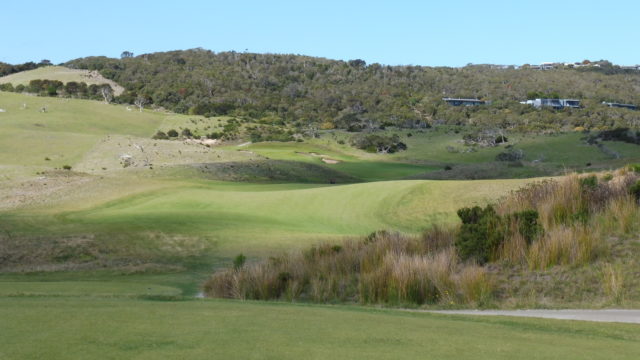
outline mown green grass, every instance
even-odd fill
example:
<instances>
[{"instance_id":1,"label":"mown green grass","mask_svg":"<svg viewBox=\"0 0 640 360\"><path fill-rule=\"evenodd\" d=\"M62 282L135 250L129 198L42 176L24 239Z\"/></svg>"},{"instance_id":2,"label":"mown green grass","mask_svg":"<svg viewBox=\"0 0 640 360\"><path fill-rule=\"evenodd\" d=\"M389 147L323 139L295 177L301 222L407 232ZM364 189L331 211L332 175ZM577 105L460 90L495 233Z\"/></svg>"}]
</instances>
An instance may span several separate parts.
<instances>
[{"instance_id":1,"label":"mown green grass","mask_svg":"<svg viewBox=\"0 0 640 360\"><path fill-rule=\"evenodd\" d=\"M156 295L173 296L181 294L181 290L177 288L157 285L151 285L145 282L135 283L137 282L111 281L58 281L54 282L50 281L40 281L6 282L0 281L0 296L40 296L49 295L60 296L113 296Z\"/></svg>"},{"instance_id":2,"label":"mown green grass","mask_svg":"<svg viewBox=\"0 0 640 360\"><path fill-rule=\"evenodd\" d=\"M148 301L128 298L0 297L0 359L121 359L125 358L152 359L384 359L636 359L640 346L640 339L636 325L577 322L535 319L453 316L341 306L324 306L226 301Z\"/></svg>"},{"instance_id":3,"label":"mown green grass","mask_svg":"<svg viewBox=\"0 0 640 360\"><path fill-rule=\"evenodd\" d=\"M217 251L227 255L238 252L257 254L294 247L301 247L315 242L365 234L382 229L416 233L437 223L449 223L456 221L455 210L464 205L483 204L523 185L525 180L475 181L417 181L378 182L335 186L290 184L258 185L235 183L199 183L177 182L174 186L128 196L83 209L62 212L47 208L6 213L8 228L17 233L38 234L83 234L87 233L131 235L150 232L188 235L205 238L215 243Z\"/></svg>"},{"instance_id":4,"label":"mown green grass","mask_svg":"<svg viewBox=\"0 0 640 360\"><path fill-rule=\"evenodd\" d=\"M380 181L400 179L413 175L433 170L435 167L426 165L395 161L391 158L376 154L370 154L351 148L347 145L341 145L331 141L319 139L321 140L311 140L303 143L291 142L286 143L274 142L259 143L241 147L235 147L239 150L251 151L271 159L285 160L303 162L309 162L336 170L364 181ZM325 158L340 161L336 164L326 164L321 160Z\"/></svg>"}]
</instances>

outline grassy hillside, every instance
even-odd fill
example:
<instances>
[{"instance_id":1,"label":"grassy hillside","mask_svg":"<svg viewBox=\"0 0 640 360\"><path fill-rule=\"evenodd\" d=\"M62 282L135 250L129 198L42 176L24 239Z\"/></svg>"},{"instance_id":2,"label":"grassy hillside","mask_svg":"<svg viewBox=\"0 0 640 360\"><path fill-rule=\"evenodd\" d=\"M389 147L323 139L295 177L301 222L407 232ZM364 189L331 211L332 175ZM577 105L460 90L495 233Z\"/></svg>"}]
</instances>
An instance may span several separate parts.
<instances>
[{"instance_id":1,"label":"grassy hillside","mask_svg":"<svg viewBox=\"0 0 640 360\"><path fill-rule=\"evenodd\" d=\"M94 101L36 97L2 92L0 96L0 108L7 110L0 114L0 163L9 173L14 172L35 174L35 172L62 166L66 164L72 165L81 160L85 153L98 143L106 136L112 134L124 134L136 136L150 137L163 120L162 114L130 112L122 106L102 104ZM40 112L43 107L47 108L47 112Z\"/></svg>"},{"instance_id":2,"label":"grassy hillside","mask_svg":"<svg viewBox=\"0 0 640 360\"><path fill-rule=\"evenodd\" d=\"M86 70L72 69L62 66L47 66L31 70L24 71L1 77L0 78L0 84L9 83L15 86L20 85L28 85L31 80L56 80L64 83L71 82L83 82L89 85L95 84L96 85L109 84L114 91L115 96L123 93L124 88L113 81L105 78L97 72L93 72Z\"/></svg>"},{"instance_id":3,"label":"grassy hillside","mask_svg":"<svg viewBox=\"0 0 640 360\"><path fill-rule=\"evenodd\" d=\"M0 297L0 325L3 335L0 339L0 357L14 359L29 359L43 357L51 359L117 359L126 358L149 359L185 357L196 359L222 358L305 359L413 359L417 358L452 359L529 359L533 358L592 359L636 359L640 340L634 325L610 324L529 319L516 319L439 315L346 307L334 307L226 301L190 301L168 302L121 298L17 297Z\"/></svg>"}]
</instances>

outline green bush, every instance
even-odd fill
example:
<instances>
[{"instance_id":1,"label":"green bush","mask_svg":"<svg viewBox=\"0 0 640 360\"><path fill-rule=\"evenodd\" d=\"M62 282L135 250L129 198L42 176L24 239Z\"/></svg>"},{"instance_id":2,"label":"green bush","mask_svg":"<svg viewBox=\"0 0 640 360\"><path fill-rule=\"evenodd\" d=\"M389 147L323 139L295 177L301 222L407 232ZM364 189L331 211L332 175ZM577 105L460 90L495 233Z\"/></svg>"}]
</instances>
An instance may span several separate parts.
<instances>
[{"instance_id":1,"label":"green bush","mask_svg":"<svg viewBox=\"0 0 640 360\"><path fill-rule=\"evenodd\" d=\"M241 253L234 258L233 262L233 266L235 269L239 269L243 267L246 261L246 256Z\"/></svg>"},{"instance_id":2,"label":"green bush","mask_svg":"<svg viewBox=\"0 0 640 360\"><path fill-rule=\"evenodd\" d=\"M484 209L478 206L471 208L463 208L456 211L462 221L462 225L458 234L455 245L462 260L475 260L482 264L488 262L497 248L504 240L505 235L501 217L497 214L492 206L490 204Z\"/></svg>"},{"instance_id":3,"label":"green bush","mask_svg":"<svg viewBox=\"0 0 640 360\"><path fill-rule=\"evenodd\" d=\"M164 140L169 139L168 135L165 133L161 131L157 131L157 133L151 138L153 139L160 140Z\"/></svg>"},{"instance_id":4,"label":"green bush","mask_svg":"<svg viewBox=\"0 0 640 360\"><path fill-rule=\"evenodd\" d=\"M518 225L518 232L523 236L529 246L543 231L542 226L538 223L539 213L535 210L525 210L507 216Z\"/></svg>"},{"instance_id":5,"label":"green bush","mask_svg":"<svg viewBox=\"0 0 640 360\"><path fill-rule=\"evenodd\" d=\"M632 185L630 189L630 193L634 196L637 201L640 201L640 181L638 181L633 185Z\"/></svg>"},{"instance_id":6,"label":"green bush","mask_svg":"<svg viewBox=\"0 0 640 360\"><path fill-rule=\"evenodd\" d=\"M170 138L173 138L178 137L179 134L178 133L175 129L172 129L168 131L167 134Z\"/></svg>"},{"instance_id":7,"label":"green bush","mask_svg":"<svg viewBox=\"0 0 640 360\"><path fill-rule=\"evenodd\" d=\"M540 234L544 231L538 221L539 215L536 210L526 210L506 215L502 217L496 213L494 208L490 205L484 208L477 206L470 208L465 208L459 209L457 213L462 221L462 225L455 242L456 247L460 256L464 260L477 260L481 265L491 260L500 246L510 234L509 231L513 228L509 225L516 223L517 227L516 231L523 236L529 246Z\"/></svg>"},{"instance_id":8,"label":"green bush","mask_svg":"<svg viewBox=\"0 0 640 360\"><path fill-rule=\"evenodd\" d=\"M598 180L596 175L589 175L591 176L585 177L580 179L580 183L583 189L592 189L596 188L598 184Z\"/></svg>"},{"instance_id":9,"label":"green bush","mask_svg":"<svg viewBox=\"0 0 640 360\"><path fill-rule=\"evenodd\" d=\"M73 168L69 165L63 165L63 167L61 167L65 170L69 170L68 171L72 169Z\"/></svg>"}]
</instances>

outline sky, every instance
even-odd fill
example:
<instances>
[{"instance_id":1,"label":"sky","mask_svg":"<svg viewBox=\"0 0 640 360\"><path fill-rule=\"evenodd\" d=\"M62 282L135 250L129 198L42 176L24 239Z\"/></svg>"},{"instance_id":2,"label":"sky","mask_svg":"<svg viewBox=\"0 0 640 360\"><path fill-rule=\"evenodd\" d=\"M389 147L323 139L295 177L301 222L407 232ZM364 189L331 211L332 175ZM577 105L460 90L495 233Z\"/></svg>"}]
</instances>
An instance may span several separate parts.
<instances>
[{"instance_id":1,"label":"sky","mask_svg":"<svg viewBox=\"0 0 640 360\"><path fill-rule=\"evenodd\" d=\"M59 63L80 57L101 55L118 58L124 50L138 54L200 47L217 52L226 51L299 54L345 60L356 59L388 65L462 66L469 63L516 64L607 59L616 64L629 65L640 64L640 51L638 46L640 1L541 0L535 1L468 1L464 0L416 1L397 0L391 1L336 1L332 0L314 1L219 1L189 0L171 1L121 0L99 1L32 0L27 2L9 1L1 5L0 20L4 34L0 39L0 61L14 64L45 59Z\"/></svg>"}]
</instances>

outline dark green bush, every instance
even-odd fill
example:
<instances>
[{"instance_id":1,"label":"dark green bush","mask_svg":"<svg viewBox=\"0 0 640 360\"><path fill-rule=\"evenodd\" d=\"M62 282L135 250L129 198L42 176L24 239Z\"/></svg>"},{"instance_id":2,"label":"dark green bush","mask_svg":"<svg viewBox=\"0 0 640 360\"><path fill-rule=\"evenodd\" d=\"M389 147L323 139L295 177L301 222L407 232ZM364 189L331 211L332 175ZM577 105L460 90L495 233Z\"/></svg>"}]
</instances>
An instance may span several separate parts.
<instances>
[{"instance_id":1,"label":"dark green bush","mask_svg":"<svg viewBox=\"0 0 640 360\"><path fill-rule=\"evenodd\" d=\"M243 267L246 261L246 256L241 253L234 258L233 262L233 266L235 269L239 269Z\"/></svg>"},{"instance_id":2,"label":"dark green bush","mask_svg":"<svg viewBox=\"0 0 640 360\"><path fill-rule=\"evenodd\" d=\"M501 217L497 214L492 206L490 204L484 209L478 206L471 208L465 208L459 209L457 213L462 221L462 225L458 234L455 245L461 258L465 260L473 259L482 264L490 261L495 251L504 240L505 235L503 223Z\"/></svg>"},{"instance_id":3,"label":"dark green bush","mask_svg":"<svg viewBox=\"0 0 640 360\"><path fill-rule=\"evenodd\" d=\"M172 129L168 131L167 134L170 138L173 138L178 137L179 134L178 133L175 129Z\"/></svg>"},{"instance_id":4,"label":"dark green bush","mask_svg":"<svg viewBox=\"0 0 640 360\"><path fill-rule=\"evenodd\" d=\"M585 177L580 179L580 183L583 189L592 189L596 188L598 184L598 180L596 175L589 175L591 176Z\"/></svg>"},{"instance_id":5,"label":"dark green bush","mask_svg":"<svg viewBox=\"0 0 640 360\"><path fill-rule=\"evenodd\" d=\"M157 133L151 138L154 139L161 140L165 140L169 138L167 134L161 131L157 131Z\"/></svg>"},{"instance_id":6,"label":"dark green bush","mask_svg":"<svg viewBox=\"0 0 640 360\"><path fill-rule=\"evenodd\" d=\"M539 213L535 210L526 210L509 215L510 220L515 221L518 226L518 231L525 239L528 245L529 245L541 234L543 230L542 226L538 223Z\"/></svg>"},{"instance_id":7,"label":"dark green bush","mask_svg":"<svg viewBox=\"0 0 640 360\"><path fill-rule=\"evenodd\" d=\"M457 213L463 222L455 242L456 247L460 256L463 260L475 260L482 264L491 260L498 249L513 229L510 225L515 223L517 227L516 231L524 237L529 246L543 231L542 227L538 224L539 215L536 210L526 210L502 216L498 215L492 206L488 205L484 209L478 206L459 209Z\"/></svg>"},{"instance_id":8,"label":"dark green bush","mask_svg":"<svg viewBox=\"0 0 640 360\"><path fill-rule=\"evenodd\" d=\"M638 181L633 185L632 185L630 189L630 193L634 196L637 201L640 201L640 181Z\"/></svg>"}]
</instances>

